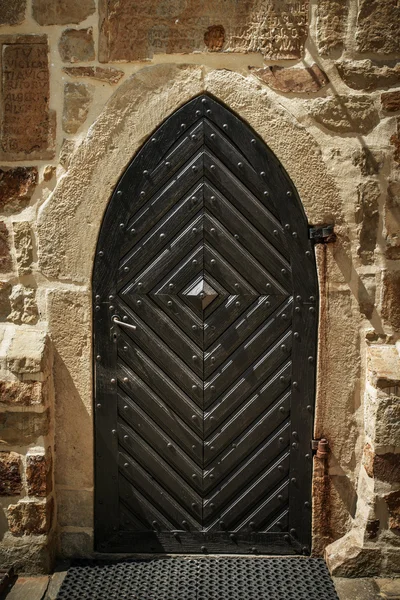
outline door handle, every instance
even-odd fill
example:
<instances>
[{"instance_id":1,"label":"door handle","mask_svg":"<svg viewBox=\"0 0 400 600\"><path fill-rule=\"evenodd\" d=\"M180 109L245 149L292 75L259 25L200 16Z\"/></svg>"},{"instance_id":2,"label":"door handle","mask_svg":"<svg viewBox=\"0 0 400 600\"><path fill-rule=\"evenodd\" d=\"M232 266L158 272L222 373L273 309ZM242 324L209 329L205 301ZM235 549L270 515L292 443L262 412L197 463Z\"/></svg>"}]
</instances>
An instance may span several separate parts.
<instances>
[{"instance_id":1,"label":"door handle","mask_svg":"<svg viewBox=\"0 0 400 600\"><path fill-rule=\"evenodd\" d=\"M115 323L118 325L122 326L135 330L137 329L136 325L133 325L119 320L118 316L113 316L112 319L113 323Z\"/></svg>"}]
</instances>

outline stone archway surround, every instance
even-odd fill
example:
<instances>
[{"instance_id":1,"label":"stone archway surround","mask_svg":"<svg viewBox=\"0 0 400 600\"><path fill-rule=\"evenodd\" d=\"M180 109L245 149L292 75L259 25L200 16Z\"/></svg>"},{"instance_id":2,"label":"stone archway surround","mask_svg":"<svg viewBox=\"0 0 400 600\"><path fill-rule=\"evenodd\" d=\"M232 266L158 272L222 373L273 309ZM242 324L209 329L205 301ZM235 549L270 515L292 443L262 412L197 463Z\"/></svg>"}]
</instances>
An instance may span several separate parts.
<instances>
[{"instance_id":1,"label":"stone archway surround","mask_svg":"<svg viewBox=\"0 0 400 600\"><path fill-rule=\"evenodd\" d=\"M55 427L55 476L59 551L65 556L90 556L92 552L93 461L91 279L94 255L102 218L111 194L131 158L156 127L180 106L201 92L211 93L250 124L276 154L296 186L310 223L342 222L342 208L338 190L328 171L315 138L272 98L264 88L251 79L226 70L206 70L200 66L168 64L144 68L134 75L116 91L72 157L68 170L41 209L38 222L39 268L45 279L43 290L46 296L48 328L54 347ZM339 469L348 439L346 428L352 419L352 409L348 400L356 392L343 381L342 389L329 390L347 368L348 355L341 356L341 348L349 329L356 331L357 315L351 315L351 298L342 292L329 297L329 327L337 332L333 339L325 329L321 329L318 368L316 435L330 438L335 469ZM313 548L318 555L334 537L326 522L327 502L331 519L338 519L337 530L343 534L349 527L351 520L339 493L325 493L326 474L321 476L321 465L317 465L314 489L324 494L324 504L314 502ZM321 283L335 260L333 251L317 250ZM354 486L361 458L360 448L355 448ZM358 360L357 349L351 354ZM357 335L350 342L356 344ZM320 300L325 305L327 297ZM328 336L330 347L325 343Z\"/></svg>"}]
</instances>

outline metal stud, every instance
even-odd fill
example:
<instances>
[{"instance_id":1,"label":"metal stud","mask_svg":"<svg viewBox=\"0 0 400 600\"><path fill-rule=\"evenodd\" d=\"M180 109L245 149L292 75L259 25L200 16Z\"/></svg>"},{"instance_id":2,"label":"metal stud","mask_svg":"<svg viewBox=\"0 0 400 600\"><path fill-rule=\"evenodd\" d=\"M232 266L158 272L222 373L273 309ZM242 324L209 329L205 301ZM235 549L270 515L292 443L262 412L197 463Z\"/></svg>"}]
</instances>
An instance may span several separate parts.
<instances>
[{"instance_id":1,"label":"metal stud","mask_svg":"<svg viewBox=\"0 0 400 600\"><path fill-rule=\"evenodd\" d=\"M285 344L283 344L281 345L281 349L284 353L287 349L287 348Z\"/></svg>"},{"instance_id":2,"label":"metal stud","mask_svg":"<svg viewBox=\"0 0 400 600\"><path fill-rule=\"evenodd\" d=\"M122 229L122 227L123 229L125 225L123 224L125 223L120 223L119 227Z\"/></svg>"},{"instance_id":3,"label":"metal stud","mask_svg":"<svg viewBox=\"0 0 400 600\"><path fill-rule=\"evenodd\" d=\"M126 384L129 380L128 377L124 377L123 380Z\"/></svg>"},{"instance_id":4,"label":"metal stud","mask_svg":"<svg viewBox=\"0 0 400 600\"><path fill-rule=\"evenodd\" d=\"M215 138L215 134L213 133L210 135L211 139L214 139Z\"/></svg>"},{"instance_id":5,"label":"metal stud","mask_svg":"<svg viewBox=\"0 0 400 600\"><path fill-rule=\"evenodd\" d=\"M213 164L210 166L211 170L214 170L215 169L215 165Z\"/></svg>"},{"instance_id":6,"label":"metal stud","mask_svg":"<svg viewBox=\"0 0 400 600\"><path fill-rule=\"evenodd\" d=\"M104 251L101 250L98 252L98 256L103 257L104 255Z\"/></svg>"},{"instance_id":7,"label":"metal stud","mask_svg":"<svg viewBox=\"0 0 400 600\"><path fill-rule=\"evenodd\" d=\"M286 275L287 272L286 269L282 268L281 271L282 275Z\"/></svg>"},{"instance_id":8,"label":"metal stud","mask_svg":"<svg viewBox=\"0 0 400 600\"><path fill-rule=\"evenodd\" d=\"M173 304L171 300L170 299L167 303L167 304L170 308Z\"/></svg>"},{"instance_id":9,"label":"metal stud","mask_svg":"<svg viewBox=\"0 0 400 600\"><path fill-rule=\"evenodd\" d=\"M123 436L124 440L128 440L129 438L129 436L127 435L125 435Z\"/></svg>"},{"instance_id":10,"label":"metal stud","mask_svg":"<svg viewBox=\"0 0 400 600\"><path fill-rule=\"evenodd\" d=\"M286 195L289 197L293 196L292 195L292 192L291 191L287 191Z\"/></svg>"},{"instance_id":11,"label":"metal stud","mask_svg":"<svg viewBox=\"0 0 400 600\"><path fill-rule=\"evenodd\" d=\"M131 228L130 232L133 234L137 233L135 232L137 231L133 228Z\"/></svg>"},{"instance_id":12,"label":"metal stud","mask_svg":"<svg viewBox=\"0 0 400 600\"><path fill-rule=\"evenodd\" d=\"M263 171L261 171L260 174L260 176L264 177L265 176L265 172Z\"/></svg>"},{"instance_id":13,"label":"metal stud","mask_svg":"<svg viewBox=\"0 0 400 600\"><path fill-rule=\"evenodd\" d=\"M110 382L113 384L116 382L115 378L111 378Z\"/></svg>"},{"instance_id":14,"label":"metal stud","mask_svg":"<svg viewBox=\"0 0 400 600\"><path fill-rule=\"evenodd\" d=\"M309 306L309 312L311 313L315 313L315 309L312 305L310 308Z\"/></svg>"},{"instance_id":15,"label":"metal stud","mask_svg":"<svg viewBox=\"0 0 400 600\"><path fill-rule=\"evenodd\" d=\"M96 408L101 408L101 404L100 403L96 405L98 407Z\"/></svg>"},{"instance_id":16,"label":"metal stud","mask_svg":"<svg viewBox=\"0 0 400 600\"><path fill-rule=\"evenodd\" d=\"M197 385L192 385L192 389L193 391L197 390Z\"/></svg>"},{"instance_id":17,"label":"metal stud","mask_svg":"<svg viewBox=\"0 0 400 600\"><path fill-rule=\"evenodd\" d=\"M141 195L142 197L145 195L145 191L141 191L140 193L140 197Z\"/></svg>"},{"instance_id":18,"label":"metal stud","mask_svg":"<svg viewBox=\"0 0 400 600\"><path fill-rule=\"evenodd\" d=\"M201 115L201 111L199 110L197 110L195 114L197 115L195 116L200 116Z\"/></svg>"},{"instance_id":19,"label":"metal stud","mask_svg":"<svg viewBox=\"0 0 400 600\"><path fill-rule=\"evenodd\" d=\"M280 382L284 383L285 381L285 377L284 376L280 376Z\"/></svg>"},{"instance_id":20,"label":"metal stud","mask_svg":"<svg viewBox=\"0 0 400 600\"><path fill-rule=\"evenodd\" d=\"M292 479L291 477L291 482L292 484L296 484L297 483L297 479L293 477Z\"/></svg>"},{"instance_id":21,"label":"metal stud","mask_svg":"<svg viewBox=\"0 0 400 600\"><path fill-rule=\"evenodd\" d=\"M192 262L193 265L197 265L198 263L197 259L193 259Z\"/></svg>"},{"instance_id":22,"label":"metal stud","mask_svg":"<svg viewBox=\"0 0 400 600\"><path fill-rule=\"evenodd\" d=\"M214 234L216 232L215 228L211 228L210 231L211 234Z\"/></svg>"},{"instance_id":23,"label":"metal stud","mask_svg":"<svg viewBox=\"0 0 400 600\"><path fill-rule=\"evenodd\" d=\"M173 445L170 441L168 444L167 442L167 447L170 449L174 448L173 447Z\"/></svg>"},{"instance_id":24,"label":"metal stud","mask_svg":"<svg viewBox=\"0 0 400 600\"><path fill-rule=\"evenodd\" d=\"M284 407L282 405L279 409L280 412L282 413L286 412Z\"/></svg>"},{"instance_id":25,"label":"metal stud","mask_svg":"<svg viewBox=\"0 0 400 600\"><path fill-rule=\"evenodd\" d=\"M137 300L136 302L137 306L141 306L142 305L142 301L141 300Z\"/></svg>"},{"instance_id":26,"label":"metal stud","mask_svg":"<svg viewBox=\"0 0 400 600\"><path fill-rule=\"evenodd\" d=\"M216 389L214 385L211 385L210 387L210 391L213 392L215 392L215 388Z\"/></svg>"},{"instance_id":27,"label":"metal stud","mask_svg":"<svg viewBox=\"0 0 400 600\"><path fill-rule=\"evenodd\" d=\"M114 310L114 306L112 305L110 305L109 308L110 311L113 311Z\"/></svg>"},{"instance_id":28,"label":"metal stud","mask_svg":"<svg viewBox=\"0 0 400 600\"><path fill-rule=\"evenodd\" d=\"M228 128L228 125L227 124L223 124L223 128L226 129Z\"/></svg>"},{"instance_id":29,"label":"metal stud","mask_svg":"<svg viewBox=\"0 0 400 600\"><path fill-rule=\"evenodd\" d=\"M216 264L216 260L215 259L211 259L210 263L211 265L215 265Z\"/></svg>"},{"instance_id":30,"label":"metal stud","mask_svg":"<svg viewBox=\"0 0 400 600\"><path fill-rule=\"evenodd\" d=\"M298 339L299 337L299 333L298 332L294 332L293 335L295 339Z\"/></svg>"},{"instance_id":31,"label":"metal stud","mask_svg":"<svg viewBox=\"0 0 400 600\"><path fill-rule=\"evenodd\" d=\"M101 359L101 355L97 355L96 358L97 361L100 361Z\"/></svg>"},{"instance_id":32,"label":"metal stud","mask_svg":"<svg viewBox=\"0 0 400 600\"><path fill-rule=\"evenodd\" d=\"M124 267L124 272L128 272L129 271L129 267L127 266Z\"/></svg>"},{"instance_id":33,"label":"metal stud","mask_svg":"<svg viewBox=\"0 0 400 600\"><path fill-rule=\"evenodd\" d=\"M310 296L310 298L309 298L311 302L314 302L315 301L315 297L314 296Z\"/></svg>"},{"instance_id":34,"label":"metal stud","mask_svg":"<svg viewBox=\"0 0 400 600\"><path fill-rule=\"evenodd\" d=\"M173 282L169 283L168 288L172 290L174 288L174 284L172 283Z\"/></svg>"},{"instance_id":35,"label":"metal stud","mask_svg":"<svg viewBox=\"0 0 400 600\"><path fill-rule=\"evenodd\" d=\"M125 345L123 348L124 351L127 351L128 349L127 345L126 347Z\"/></svg>"},{"instance_id":36,"label":"metal stud","mask_svg":"<svg viewBox=\"0 0 400 600\"><path fill-rule=\"evenodd\" d=\"M279 497L277 497L280 502L284 501L283 500L283 497L280 493L278 496Z\"/></svg>"},{"instance_id":37,"label":"metal stud","mask_svg":"<svg viewBox=\"0 0 400 600\"><path fill-rule=\"evenodd\" d=\"M263 194L265 197L269 197L269 193L266 189L263 193Z\"/></svg>"},{"instance_id":38,"label":"metal stud","mask_svg":"<svg viewBox=\"0 0 400 600\"><path fill-rule=\"evenodd\" d=\"M195 331L198 329L197 325L193 324L195 325L192 325L192 330Z\"/></svg>"},{"instance_id":39,"label":"metal stud","mask_svg":"<svg viewBox=\"0 0 400 600\"><path fill-rule=\"evenodd\" d=\"M278 236L278 230L274 229L276 230L273 230L273 232L274 236Z\"/></svg>"},{"instance_id":40,"label":"metal stud","mask_svg":"<svg viewBox=\"0 0 400 600\"><path fill-rule=\"evenodd\" d=\"M312 356L309 356L308 358L308 362L311 363L313 363L313 359L314 360Z\"/></svg>"},{"instance_id":41,"label":"metal stud","mask_svg":"<svg viewBox=\"0 0 400 600\"><path fill-rule=\"evenodd\" d=\"M298 386L298 382L294 381L292 384L294 388L297 388Z\"/></svg>"},{"instance_id":42,"label":"metal stud","mask_svg":"<svg viewBox=\"0 0 400 600\"><path fill-rule=\"evenodd\" d=\"M193 361L196 361L197 360L197 356L195 355L193 355L192 358Z\"/></svg>"},{"instance_id":43,"label":"metal stud","mask_svg":"<svg viewBox=\"0 0 400 600\"><path fill-rule=\"evenodd\" d=\"M285 228L286 230L290 230L290 224L285 224Z\"/></svg>"},{"instance_id":44,"label":"metal stud","mask_svg":"<svg viewBox=\"0 0 400 600\"><path fill-rule=\"evenodd\" d=\"M160 233L159 237L161 238L159 239L163 239L167 236L166 235L165 233Z\"/></svg>"},{"instance_id":45,"label":"metal stud","mask_svg":"<svg viewBox=\"0 0 400 600\"><path fill-rule=\"evenodd\" d=\"M283 437L279 437L279 443L282 444L284 443L284 438Z\"/></svg>"},{"instance_id":46,"label":"metal stud","mask_svg":"<svg viewBox=\"0 0 400 600\"><path fill-rule=\"evenodd\" d=\"M292 235L293 238L297 238L297 232L293 232Z\"/></svg>"},{"instance_id":47,"label":"metal stud","mask_svg":"<svg viewBox=\"0 0 400 600\"><path fill-rule=\"evenodd\" d=\"M126 322L128 321L128 318L125 314L123 317L123 321Z\"/></svg>"},{"instance_id":48,"label":"metal stud","mask_svg":"<svg viewBox=\"0 0 400 600\"><path fill-rule=\"evenodd\" d=\"M183 124L182 122L181 127L183 130L186 126L186 124L184 123Z\"/></svg>"},{"instance_id":49,"label":"metal stud","mask_svg":"<svg viewBox=\"0 0 400 600\"><path fill-rule=\"evenodd\" d=\"M282 313L281 317L284 321L287 317L286 313Z\"/></svg>"},{"instance_id":50,"label":"metal stud","mask_svg":"<svg viewBox=\"0 0 400 600\"><path fill-rule=\"evenodd\" d=\"M197 167L198 166L193 165L192 168L193 171L196 172L198 170Z\"/></svg>"},{"instance_id":51,"label":"metal stud","mask_svg":"<svg viewBox=\"0 0 400 600\"><path fill-rule=\"evenodd\" d=\"M98 311L102 308L98 305L96 307L95 305L95 310Z\"/></svg>"},{"instance_id":52,"label":"metal stud","mask_svg":"<svg viewBox=\"0 0 400 600\"><path fill-rule=\"evenodd\" d=\"M308 249L305 253L306 256L309 257L311 256L310 250L309 252Z\"/></svg>"},{"instance_id":53,"label":"metal stud","mask_svg":"<svg viewBox=\"0 0 400 600\"><path fill-rule=\"evenodd\" d=\"M143 175L148 175L148 170L144 170L143 173Z\"/></svg>"},{"instance_id":54,"label":"metal stud","mask_svg":"<svg viewBox=\"0 0 400 600\"><path fill-rule=\"evenodd\" d=\"M212 113L210 109L209 108L206 112L207 115L211 115Z\"/></svg>"},{"instance_id":55,"label":"metal stud","mask_svg":"<svg viewBox=\"0 0 400 600\"><path fill-rule=\"evenodd\" d=\"M192 133L191 138L193 141L197 140L197 136L193 134Z\"/></svg>"},{"instance_id":56,"label":"metal stud","mask_svg":"<svg viewBox=\"0 0 400 600\"><path fill-rule=\"evenodd\" d=\"M253 144L257 143L256 142L256 141L253 137L251 140L252 145Z\"/></svg>"},{"instance_id":57,"label":"metal stud","mask_svg":"<svg viewBox=\"0 0 400 600\"><path fill-rule=\"evenodd\" d=\"M120 190L117 191L117 196L121 197L120 196L122 195L122 191Z\"/></svg>"},{"instance_id":58,"label":"metal stud","mask_svg":"<svg viewBox=\"0 0 400 600\"><path fill-rule=\"evenodd\" d=\"M243 166L243 163L242 162L238 162L237 166L240 168L244 167Z\"/></svg>"}]
</instances>

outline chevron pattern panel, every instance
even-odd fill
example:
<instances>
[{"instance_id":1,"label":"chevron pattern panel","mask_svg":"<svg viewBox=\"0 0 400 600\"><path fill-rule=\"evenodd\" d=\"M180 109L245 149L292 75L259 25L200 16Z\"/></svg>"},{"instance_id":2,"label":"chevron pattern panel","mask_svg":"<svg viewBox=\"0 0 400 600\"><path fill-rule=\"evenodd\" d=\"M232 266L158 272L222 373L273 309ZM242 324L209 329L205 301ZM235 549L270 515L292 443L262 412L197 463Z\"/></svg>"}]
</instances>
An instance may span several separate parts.
<instances>
[{"instance_id":1,"label":"chevron pattern panel","mask_svg":"<svg viewBox=\"0 0 400 600\"><path fill-rule=\"evenodd\" d=\"M116 190L104 221L97 260L98 286L95 298L101 314L94 328L100 355L108 353L108 364L96 363L97 399L107 398L109 417L97 422L98 447L105 446L113 492L107 492L106 478L98 461L96 502L99 514L108 509L109 527L98 523L99 549L160 552L267 552L295 554L309 552L310 456L314 370L308 363L305 376L299 355L315 363L316 291L314 263L300 269L298 252L293 260L293 243L300 244L310 254L306 223L297 200L290 216L297 229L282 220L280 198L296 197L295 190L275 158L245 124L213 99L203 95L182 108L165 123L133 161ZM297 478L299 452L308 447L308 456ZM296 505L296 489L305 485L303 506ZM108 444L103 423L112 428L113 440Z\"/></svg>"}]
</instances>

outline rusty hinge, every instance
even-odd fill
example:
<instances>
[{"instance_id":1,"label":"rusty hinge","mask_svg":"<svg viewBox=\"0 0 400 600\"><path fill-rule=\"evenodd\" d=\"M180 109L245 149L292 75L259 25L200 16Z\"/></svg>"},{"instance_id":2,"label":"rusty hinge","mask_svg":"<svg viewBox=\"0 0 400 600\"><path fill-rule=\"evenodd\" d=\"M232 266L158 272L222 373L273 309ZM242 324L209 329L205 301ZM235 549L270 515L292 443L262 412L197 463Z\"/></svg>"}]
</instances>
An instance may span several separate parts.
<instances>
[{"instance_id":1,"label":"rusty hinge","mask_svg":"<svg viewBox=\"0 0 400 600\"><path fill-rule=\"evenodd\" d=\"M327 439L323 438L318 440L317 439L313 439L311 443L311 447L314 453L315 451L316 453L316 457L322 459L326 459L328 455L329 451L329 443Z\"/></svg>"},{"instance_id":2,"label":"rusty hinge","mask_svg":"<svg viewBox=\"0 0 400 600\"><path fill-rule=\"evenodd\" d=\"M334 232L334 225L324 224L326 225L312 226L309 227L309 239L316 243L323 243L323 244L335 242L336 240L336 235Z\"/></svg>"}]
</instances>

